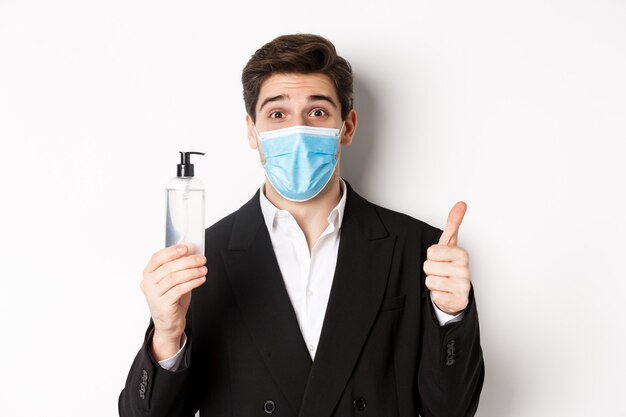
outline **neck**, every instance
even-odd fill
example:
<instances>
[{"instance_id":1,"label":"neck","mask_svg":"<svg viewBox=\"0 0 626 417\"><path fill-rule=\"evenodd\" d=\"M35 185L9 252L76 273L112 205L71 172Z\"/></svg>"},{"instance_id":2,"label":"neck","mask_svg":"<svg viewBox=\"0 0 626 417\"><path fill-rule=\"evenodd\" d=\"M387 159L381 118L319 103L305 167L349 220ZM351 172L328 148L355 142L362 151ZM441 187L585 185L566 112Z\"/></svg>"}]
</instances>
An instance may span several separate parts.
<instances>
[{"instance_id":1,"label":"neck","mask_svg":"<svg viewBox=\"0 0 626 417\"><path fill-rule=\"evenodd\" d=\"M293 202L282 197L273 187L267 178L265 182L265 194L268 200L275 206L280 209L289 211L305 235L310 251L311 251L315 243L326 228L328 224L328 217L333 208L337 206L342 196L342 193L338 169L336 169L325 188L316 196L310 200L303 202Z\"/></svg>"}]
</instances>

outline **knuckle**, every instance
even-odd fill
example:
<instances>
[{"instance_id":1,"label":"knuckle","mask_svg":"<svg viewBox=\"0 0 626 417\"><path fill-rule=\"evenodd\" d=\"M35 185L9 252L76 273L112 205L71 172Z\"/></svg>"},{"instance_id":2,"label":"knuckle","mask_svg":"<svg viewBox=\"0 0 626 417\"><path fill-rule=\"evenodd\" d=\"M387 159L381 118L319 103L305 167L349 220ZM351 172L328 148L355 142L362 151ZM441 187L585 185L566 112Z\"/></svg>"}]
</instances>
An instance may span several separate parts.
<instances>
[{"instance_id":1,"label":"knuckle","mask_svg":"<svg viewBox=\"0 0 626 417\"><path fill-rule=\"evenodd\" d=\"M197 264L197 259L195 256L191 255L184 257L183 269L189 269L195 267Z\"/></svg>"},{"instance_id":2,"label":"knuckle","mask_svg":"<svg viewBox=\"0 0 626 417\"><path fill-rule=\"evenodd\" d=\"M177 273L169 273L164 279L165 283L168 287L176 284L178 275Z\"/></svg>"},{"instance_id":3,"label":"knuckle","mask_svg":"<svg viewBox=\"0 0 626 417\"><path fill-rule=\"evenodd\" d=\"M162 291L164 291L168 288L172 287L174 282L174 278L172 274L166 274L161 280L158 284L158 286L162 288Z\"/></svg>"},{"instance_id":4,"label":"knuckle","mask_svg":"<svg viewBox=\"0 0 626 417\"><path fill-rule=\"evenodd\" d=\"M446 306L445 297L444 299L443 293L442 293L438 291L434 291L431 295L433 302L434 302L439 306L443 307Z\"/></svg>"},{"instance_id":5,"label":"knuckle","mask_svg":"<svg viewBox=\"0 0 626 417\"><path fill-rule=\"evenodd\" d=\"M469 281L470 277L470 273L469 269L465 268L461 268L459 272L459 277L464 281Z\"/></svg>"},{"instance_id":6,"label":"knuckle","mask_svg":"<svg viewBox=\"0 0 626 417\"><path fill-rule=\"evenodd\" d=\"M461 250L459 254L459 259L463 265L468 265L469 263L469 255L467 251L463 250Z\"/></svg>"},{"instance_id":7,"label":"knuckle","mask_svg":"<svg viewBox=\"0 0 626 417\"><path fill-rule=\"evenodd\" d=\"M203 255L194 256L190 263L190 266L195 267L201 266L204 265L205 261L205 259Z\"/></svg>"},{"instance_id":8,"label":"knuckle","mask_svg":"<svg viewBox=\"0 0 626 417\"><path fill-rule=\"evenodd\" d=\"M161 266L159 270L166 274L170 274L172 271L171 262L170 264L169 262L162 265Z\"/></svg>"},{"instance_id":9,"label":"knuckle","mask_svg":"<svg viewBox=\"0 0 626 417\"><path fill-rule=\"evenodd\" d=\"M180 297L179 290L178 286L175 287L168 291L166 296L167 300L171 303L173 303L177 302Z\"/></svg>"},{"instance_id":10,"label":"knuckle","mask_svg":"<svg viewBox=\"0 0 626 417\"><path fill-rule=\"evenodd\" d=\"M426 277L426 286L430 289L435 290L435 289L437 285L437 278L433 276L430 275Z\"/></svg>"}]
</instances>

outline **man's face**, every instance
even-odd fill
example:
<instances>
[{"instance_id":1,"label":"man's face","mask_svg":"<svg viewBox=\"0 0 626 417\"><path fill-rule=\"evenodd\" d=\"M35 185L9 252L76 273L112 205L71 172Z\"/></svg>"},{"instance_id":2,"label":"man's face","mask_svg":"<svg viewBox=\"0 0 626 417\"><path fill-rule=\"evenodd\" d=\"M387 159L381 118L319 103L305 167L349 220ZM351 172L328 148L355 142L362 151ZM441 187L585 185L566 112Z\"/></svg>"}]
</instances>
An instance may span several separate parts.
<instances>
[{"instance_id":1,"label":"man's face","mask_svg":"<svg viewBox=\"0 0 626 417\"><path fill-rule=\"evenodd\" d=\"M256 128L258 132L262 132L299 125L333 128L338 128L342 127L341 106L334 85L328 76L319 73L307 74L287 73L289 74L275 74L266 79L261 86L259 97L256 106ZM356 113L352 110L346 120L346 125L342 133L340 144L345 146L350 144L356 125ZM247 116L248 135L250 147L259 150L262 164L265 161L254 130L254 125L250 116Z\"/></svg>"}]
</instances>

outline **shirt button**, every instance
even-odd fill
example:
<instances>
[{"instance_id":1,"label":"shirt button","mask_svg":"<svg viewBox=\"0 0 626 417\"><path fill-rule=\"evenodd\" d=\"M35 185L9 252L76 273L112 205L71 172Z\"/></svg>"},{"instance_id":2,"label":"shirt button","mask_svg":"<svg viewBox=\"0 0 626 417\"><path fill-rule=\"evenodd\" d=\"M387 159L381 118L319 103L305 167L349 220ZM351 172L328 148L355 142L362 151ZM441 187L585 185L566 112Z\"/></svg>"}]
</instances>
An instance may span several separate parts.
<instances>
[{"instance_id":1,"label":"shirt button","mask_svg":"<svg viewBox=\"0 0 626 417\"><path fill-rule=\"evenodd\" d=\"M315 294L311 291L308 291L307 294L308 297L311 297Z\"/></svg>"},{"instance_id":2,"label":"shirt button","mask_svg":"<svg viewBox=\"0 0 626 417\"><path fill-rule=\"evenodd\" d=\"M310 351L314 351L315 350L315 346L313 345L309 345L309 349Z\"/></svg>"}]
</instances>

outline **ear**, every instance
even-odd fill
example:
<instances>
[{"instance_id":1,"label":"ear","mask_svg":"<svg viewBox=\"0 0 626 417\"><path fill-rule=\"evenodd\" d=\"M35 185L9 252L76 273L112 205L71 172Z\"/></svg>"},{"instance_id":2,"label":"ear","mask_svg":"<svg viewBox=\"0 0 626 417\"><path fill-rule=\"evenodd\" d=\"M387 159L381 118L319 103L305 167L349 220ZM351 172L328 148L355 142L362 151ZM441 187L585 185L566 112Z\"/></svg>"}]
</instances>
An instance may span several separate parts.
<instances>
[{"instance_id":1,"label":"ear","mask_svg":"<svg viewBox=\"0 0 626 417\"><path fill-rule=\"evenodd\" d=\"M250 148L253 149L257 149L258 147L257 137L255 133L254 124L251 117L247 114L246 116L247 132L248 139Z\"/></svg>"},{"instance_id":2,"label":"ear","mask_svg":"<svg viewBox=\"0 0 626 417\"><path fill-rule=\"evenodd\" d=\"M356 131L357 123L357 114L354 109L349 112L346 118L344 123L345 123L341 138L340 139L340 144L344 146L349 146L352 142L353 137Z\"/></svg>"}]
</instances>

